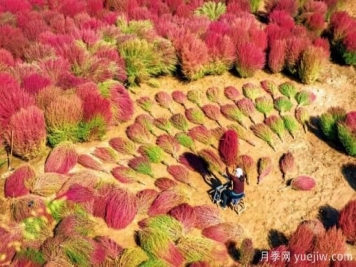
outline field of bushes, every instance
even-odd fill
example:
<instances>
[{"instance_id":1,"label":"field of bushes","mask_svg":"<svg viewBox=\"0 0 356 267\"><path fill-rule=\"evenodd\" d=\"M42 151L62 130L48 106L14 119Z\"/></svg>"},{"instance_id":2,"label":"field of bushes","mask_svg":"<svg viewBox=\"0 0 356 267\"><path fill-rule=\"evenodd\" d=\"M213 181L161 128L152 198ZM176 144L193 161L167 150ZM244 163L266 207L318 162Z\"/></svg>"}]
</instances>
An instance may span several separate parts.
<instances>
[{"instance_id":1,"label":"field of bushes","mask_svg":"<svg viewBox=\"0 0 356 267\"><path fill-rule=\"evenodd\" d=\"M283 239L267 248L256 245L237 214L224 215L219 205L215 206L205 189L214 189L224 181L225 168L240 165L255 188L264 186L279 189L268 194L275 195L281 192L297 192L301 197L319 195L318 186L324 181L302 168L295 147L313 133L345 156L356 157L356 112L345 106L332 105L311 120L310 112L315 111L319 91L311 89L325 82L331 64L354 67L356 63L356 19L348 13L346 0L105 0L0 0L0 172L1 176L0 205L0 266L90 266L151 267L313 266L311 262L288 262L283 258L263 258L264 251L271 255L289 255L326 254L330 259L314 263L322 267L356 267L356 260L330 260L331 255L348 253L356 248L356 201L354 197L342 206L329 226L320 217L303 220ZM186 88L203 80L209 75L217 82L198 88ZM166 77L178 80L182 86L166 88ZM220 82L228 76L233 83Z\"/></svg>"}]
</instances>

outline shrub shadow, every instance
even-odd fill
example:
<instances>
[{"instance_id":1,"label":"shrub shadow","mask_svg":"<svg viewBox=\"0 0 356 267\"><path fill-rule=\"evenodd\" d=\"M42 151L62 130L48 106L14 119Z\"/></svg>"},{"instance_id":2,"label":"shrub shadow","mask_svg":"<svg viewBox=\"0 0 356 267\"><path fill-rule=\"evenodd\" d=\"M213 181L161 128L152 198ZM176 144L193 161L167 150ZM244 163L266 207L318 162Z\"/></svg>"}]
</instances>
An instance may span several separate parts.
<instances>
[{"instance_id":1,"label":"shrub shadow","mask_svg":"<svg viewBox=\"0 0 356 267\"><path fill-rule=\"evenodd\" d=\"M237 243L233 241L229 242L226 245L228 253L230 256L234 261L238 261L239 260L241 255L240 254L239 249L237 247Z\"/></svg>"},{"instance_id":2,"label":"shrub shadow","mask_svg":"<svg viewBox=\"0 0 356 267\"><path fill-rule=\"evenodd\" d=\"M341 143L340 142L332 141L326 138L319 126L320 124L320 117L318 116L311 116L307 126L308 131L315 135L317 138L323 141L330 147L336 150L341 153L346 155L345 151Z\"/></svg>"},{"instance_id":3,"label":"shrub shadow","mask_svg":"<svg viewBox=\"0 0 356 267\"><path fill-rule=\"evenodd\" d=\"M350 163L346 164L345 163L342 167L342 173L344 177L349 184L351 188L353 188L356 192L356 164Z\"/></svg>"},{"instance_id":4,"label":"shrub shadow","mask_svg":"<svg viewBox=\"0 0 356 267\"><path fill-rule=\"evenodd\" d=\"M269 245L271 248L275 248L280 246L283 245L287 245L288 243L288 239L284 233L274 229L271 229L268 234L268 241Z\"/></svg>"},{"instance_id":5,"label":"shrub shadow","mask_svg":"<svg viewBox=\"0 0 356 267\"><path fill-rule=\"evenodd\" d=\"M329 229L333 227L334 226L336 226L339 218L339 211L329 205L324 205L319 208L318 218L323 224L326 229Z\"/></svg>"}]
</instances>

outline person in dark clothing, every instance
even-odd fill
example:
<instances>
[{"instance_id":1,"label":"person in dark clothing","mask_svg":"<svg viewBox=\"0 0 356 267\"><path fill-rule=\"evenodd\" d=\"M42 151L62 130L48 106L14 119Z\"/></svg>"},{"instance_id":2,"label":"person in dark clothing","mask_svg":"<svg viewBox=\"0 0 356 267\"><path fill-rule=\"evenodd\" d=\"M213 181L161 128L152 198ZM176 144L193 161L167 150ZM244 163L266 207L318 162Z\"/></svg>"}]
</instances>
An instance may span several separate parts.
<instances>
[{"instance_id":1,"label":"person in dark clothing","mask_svg":"<svg viewBox=\"0 0 356 267\"><path fill-rule=\"evenodd\" d=\"M242 169L238 166L236 166L231 174L227 166L226 169L226 173L230 180L232 184L230 189L224 190L222 193L222 205L221 205L223 209L226 209L227 202L229 198L232 199L240 199L244 197L245 196L244 192L244 188L245 180L248 185L248 181L247 178Z\"/></svg>"}]
</instances>

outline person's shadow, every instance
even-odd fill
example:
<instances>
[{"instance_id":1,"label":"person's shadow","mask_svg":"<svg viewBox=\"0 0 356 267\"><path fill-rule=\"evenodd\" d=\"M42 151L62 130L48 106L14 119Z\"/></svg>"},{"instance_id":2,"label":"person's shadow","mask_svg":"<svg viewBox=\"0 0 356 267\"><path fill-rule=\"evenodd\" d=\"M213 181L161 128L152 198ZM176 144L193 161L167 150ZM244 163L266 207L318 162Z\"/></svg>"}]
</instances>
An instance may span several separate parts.
<instances>
[{"instance_id":1,"label":"person's shadow","mask_svg":"<svg viewBox=\"0 0 356 267\"><path fill-rule=\"evenodd\" d=\"M179 161L182 164L192 171L194 171L200 174L203 179L205 183L211 187L207 192L209 195L212 200L213 196L217 187L221 186L222 184L221 180L215 175L209 171L208 164L199 156L193 153L189 152L185 152L180 156Z\"/></svg>"}]
</instances>

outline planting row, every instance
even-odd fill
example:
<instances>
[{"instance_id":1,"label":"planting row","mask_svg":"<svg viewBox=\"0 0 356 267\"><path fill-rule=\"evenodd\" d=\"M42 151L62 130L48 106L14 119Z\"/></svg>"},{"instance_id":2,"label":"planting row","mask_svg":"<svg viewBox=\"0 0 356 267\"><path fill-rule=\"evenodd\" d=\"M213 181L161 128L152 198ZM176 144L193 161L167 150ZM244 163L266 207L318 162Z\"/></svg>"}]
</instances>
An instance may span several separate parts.
<instances>
[{"instance_id":1,"label":"planting row","mask_svg":"<svg viewBox=\"0 0 356 267\"><path fill-rule=\"evenodd\" d=\"M235 240L243 236L243 229L238 225L222 221L217 208L211 205L205 205L193 207L186 203L187 199L186 193L177 187L158 191L151 189L145 189L134 193L102 179L89 172L80 172L67 175L50 172L37 175L29 165L22 165L6 181L6 195L9 199L7 203L10 219L6 226L0 228L4 240L0 248L2 265L11 262L15 266L32 263L36 266L56 264L71 264L83 266L137 266L145 261L144 266L181 266L201 261L215 262L214 267L225 263L230 259L227 250L223 243L230 239ZM97 235L96 228L99 221L95 218L102 218L111 229L123 229L130 225L138 214L151 216L138 222L140 229L137 233L139 247L124 248L108 237ZM202 230L202 235L192 234L195 228Z\"/></svg>"},{"instance_id":2,"label":"planting row","mask_svg":"<svg viewBox=\"0 0 356 267\"><path fill-rule=\"evenodd\" d=\"M27 160L41 155L47 143L52 146L64 141L80 142L101 139L110 126L129 121L132 117L134 112L134 104L124 87L112 80L107 80L97 86L93 83L85 83L68 90L64 90L55 86L48 86L34 94L30 93L9 74L3 73L0 77L4 83L0 90L4 100L0 104L0 122L2 129L0 133L5 146L12 150L15 155ZM150 133L155 134L154 128L162 130L171 135L176 129L185 133L176 133L176 140L187 145L186 133L199 142L208 143L211 135L203 135L209 131L203 126L207 119L214 120L220 127L222 116L231 121L238 122L242 127L247 128L246 117L255 123L256 109L264 115L266 125L261 123L254 125L252 129L256 135L273 145L273 133L268 129L267 125L282 139L286 129L294 136L299 125L293 116L285 114L293 108L292 98L296 99L297 105L295 112L296 119L305 127L308 117L306 110L301 107L312 103L315 99L313 93L305 90L297 91L295 85L289 82L277 85L270 81L262 81L262 88L250 83L243 85L242 94L234 86L228 86L223 90L216 87L211 87L206 90L206 99L211 102L207 105L203 91L194 90L188 91L186 95L180 91L175 91L170 95L164 91L158 92L155 96L155 101L147 97L142 97L137 100L137 104L152 116L143 114L136 117L135 123L128 127L127 132L130 139L140 143L151 143ZM172 115L169 119L165 117L153 118L152 112L155 108L156 102L161 107L169 110ZM174 107L175 102L185 107L184 115L175 112ZM243 140L245 135L245 130L238 126L233 126ZM189 130L189 123L202 125ZM188 102L195 103L198 107L189 108ZM282 118L272 114L274 109L278 111ZM227 99L231 100L235 103L225 104Z\"/></svg>"},{"instance_id":3,"label":"planting row","mask_svg":"<svg viewBox=\"0 0 356 267\"><path fill-rule=\"evenodd\" d=\"M89 172L80 172L69 175L50 172L38 175L29 165L22 165L6 180L7 199L5 211L10 213L10 220L0 228L3 240L0 250L2 264L10 263L14 266L29 264L36 266L66 265L71 264L83 266L187 266L226 266L231 259L228 253L232 248L240 253L238 263L247 264L253 262L256 252L251 239L243 239L245 235L243 229L236 223L227 223L222 220L218 209L212 205L190 206L185 192L176 186L158 192L152 189L145 189L134 193L102 179ZM306 254L315 251L329 255L346 252L345 240L353 245L356 241L355 234L356 201L350 201L340 212L337 228L325 229L318 220L304 221L291 236L286 244L278 247L272 247L269 256L274 251L288 251L292 254ZM97 234L98 218L102 218L111 229L124 229L132 223L139 213L146 218L138 222L139 229L135 234L138 246L125 248L108 237ZM321 266L345 266L328 260ZM282 258L278 258L278 266L288 265ZM193 229L200 229L202 234L197 234ZM268 262L272 264L273 258L269 258ZM231 242L236 243L231 248Z\"/></svg>"},{"instance_id":4,"label":"planting row","mask_svg":"<svg viewBox=\"0 0 356 267\"><path fill-rule=\"evenodd\" d=\"M89 0L57 2L51 1L15 1L5 0L1 10L0 45L1 51L0 56L1 70L15 68L26 76L37 74L36 78L31 77L31 81L39 81L66 88L90 81L97 83L111 78L133 85L148 81L154 84L153 77L177 72L178 68L187 79L194 80L209 74L220 74L233 68L243 77L248 77L266 66L273 72L287 71L300 77L302 81L308 83L313 82L319 78L325 61L330 57L329 40L321 37L324 32L330 33L332 42L338 49L341 45L344 57L348 63L352 63L354 58L353 29L354 20L346 13L334 13L338 7L338 1L297 1L289 0L267 1L266 5L268 25L262 25L250 11L257 12L258 1L191 1L158 1L154 4L142 0L128 1L118 4L114 1ZM330 28L327 22L332 15Z\"/></svg>"}]
</instances>

